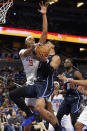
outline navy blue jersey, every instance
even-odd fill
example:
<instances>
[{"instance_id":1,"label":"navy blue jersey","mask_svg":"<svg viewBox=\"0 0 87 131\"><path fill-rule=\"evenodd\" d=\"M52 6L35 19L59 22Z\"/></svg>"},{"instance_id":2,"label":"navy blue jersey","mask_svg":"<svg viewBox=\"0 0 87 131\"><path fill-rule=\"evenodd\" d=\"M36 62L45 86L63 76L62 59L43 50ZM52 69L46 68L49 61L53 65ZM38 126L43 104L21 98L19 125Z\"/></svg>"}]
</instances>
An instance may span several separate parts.
<instances>
[{"instance_id":1,"label":"navy blue jersey","mask_svg":"<svg viewBox=\"0 0 87 131\"><path fill-rule=\"evenodd\" d=\"M50 55L47 60L46 62L40 62L37 72L37 82L41 82L41 85L43 81L45 85L43 93L45 97L46 96L52 93L54 89L54 74L55 70L50 66L50 61L51 63L52 57L55 55L50 56L52 55Z\"/></svg>"},{"instance_id":2,"label":"navy blue jersey","mask_svg":"<svg viewBox=\"0 0 87 131\"><path fill-rule=\"evenodd\" d=\"M80 95L79 91L78 91L74 89L70 88L70 83L65 81L64 84L64 86L67 92L66 91L66 95L71 95L69 94L74 95L77 96L75 95L79 96ZM65 71L64 74L67 78L73 79L72 80L76 79L74 76L74 72L77 71L73 69L70 73L67 74ZM78 86L76 85L75 85L76 87Z\"/></svg>"},{"instance_id":3,"label":"navy blue jersey","mask_svg":"<svg viewBox=\"0 0 87 131\"><path fill-rule=\"evenodd\" d=\"M47 60L48 61L44 62L41 61L38 68L37 73L37 78L40 80L47 80L48 77L52 78L51 77L53 76L54 70L50 65L50 63L52 59L52 57L55 55L50 56L52 55L50 55Z\"/></svg>"}]
</instances>

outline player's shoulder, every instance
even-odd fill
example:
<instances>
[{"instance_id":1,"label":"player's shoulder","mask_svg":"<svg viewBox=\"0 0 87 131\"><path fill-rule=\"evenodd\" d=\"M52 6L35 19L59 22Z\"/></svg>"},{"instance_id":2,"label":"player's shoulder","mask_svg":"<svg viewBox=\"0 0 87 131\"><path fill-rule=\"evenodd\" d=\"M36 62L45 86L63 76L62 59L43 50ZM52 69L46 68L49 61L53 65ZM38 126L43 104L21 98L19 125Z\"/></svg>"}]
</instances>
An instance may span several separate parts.
<instances>
[{"instance_id":1,"label":"player's shoulder","mask_svg":"<svg viewBox=\"0 0 87 131\"><path fill-rule=\"evenodd\" d=\"M57 60L55 61L60 60L60 56L58 55L53 55L52 59Z\"/></svg>"},{"instance_id":2,"label":"player's shoulder","mask_svg":"<svg viewBox=\"0 0 87 131\"><path fill-rule=\"evenodd\" d=\"M76 70L75 69L74 76L74 77L78 79L82 79L82 73L80 71Z\"/></svg>"},{"instance_id":3,"label":"player's shoulder","mask_svg":"<svg viewBox=\"0 0 87 131\"><path fill-rule=\"evenodd\" d=\"M19 55L23 54L27 49L22 49L19 51Z\"/></svg>"}]
</instances>

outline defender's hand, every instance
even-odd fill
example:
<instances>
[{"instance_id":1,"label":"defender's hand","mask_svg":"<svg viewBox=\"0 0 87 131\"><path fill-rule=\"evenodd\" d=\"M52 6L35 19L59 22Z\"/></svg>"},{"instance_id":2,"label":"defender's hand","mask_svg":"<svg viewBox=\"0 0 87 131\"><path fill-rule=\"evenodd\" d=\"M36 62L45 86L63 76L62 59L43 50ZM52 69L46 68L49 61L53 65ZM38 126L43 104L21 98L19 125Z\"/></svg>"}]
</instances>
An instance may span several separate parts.
<instances>
[{"instance_id":1,"label":"defender's hand","mask_svg":"<svg viewBox=\"0 0 87 131\"><path fill-rule=\"evenodd\" d=\"M60 80L67 81L67 77L63 75L58 75L58 77Z\"/></svg>"},{"instance_id":2,"label":"defender's hand","mask_svg":"<svg viewBox=\"0 0 87 131\"><path fill-rule=\"evenodd\" d=\"M39 3L41 9L38 9L38 11L42 14L46 14L47 13L47 9L48 5L47 3L43 4L43 0L42 3Z\"/></svg>"}]
</instances>

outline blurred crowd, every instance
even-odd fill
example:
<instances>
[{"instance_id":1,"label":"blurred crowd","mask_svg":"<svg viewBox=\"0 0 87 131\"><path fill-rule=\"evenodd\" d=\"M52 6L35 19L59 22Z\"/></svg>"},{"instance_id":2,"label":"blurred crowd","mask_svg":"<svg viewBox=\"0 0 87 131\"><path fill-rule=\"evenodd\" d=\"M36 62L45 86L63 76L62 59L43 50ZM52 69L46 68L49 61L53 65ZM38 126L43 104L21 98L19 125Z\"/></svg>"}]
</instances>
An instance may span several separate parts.
<instances>
[{"instance_id":1,"label":"blurred crowd","mask_svg":"<svg viewBox=\"0 0 87 131\"><path fill-rule=\"evenodd\" d=\"M4 49L0 50L0 60L4 60L2 59L9 60L18 60L19 59L18 50L17 48L11 50L9 49Z\"/></svg>"},{"instance_id":2,"label":"blurred crowd","mask_svg":"<svg viewBox=\"0 0 87 131\"><path fill-rule=\"evenodd\" d=\"M19 109L18 108L9 98L9 95L8 95L10 91L16 89L14 88L18 88L18 85L13 84L16 83L16 82L21 85L23 85L24 84L26 80L25 75L23 71L18 71L18 70L11 67L1 67L0 70L0 131L13 131L17 130L22 131L22 128L21 124L24 120L25 118L25 113L23 112Z\"/></svg>"}]
</instances>

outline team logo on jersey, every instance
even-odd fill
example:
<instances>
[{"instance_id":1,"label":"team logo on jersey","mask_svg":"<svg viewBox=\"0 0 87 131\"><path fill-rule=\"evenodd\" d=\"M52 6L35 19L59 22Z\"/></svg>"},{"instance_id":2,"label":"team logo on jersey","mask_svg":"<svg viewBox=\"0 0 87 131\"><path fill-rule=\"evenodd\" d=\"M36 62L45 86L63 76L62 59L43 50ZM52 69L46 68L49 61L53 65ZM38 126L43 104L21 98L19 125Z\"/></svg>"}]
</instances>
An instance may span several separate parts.
<instances>
[{"instance_id":1,"label":"team logo on jersey","mask_svg":"<svg viewBox=\"0 0 87 131\"><path fill-rule=\"evenodd\" d=\"M63 99L55 99L51 102L56 103L62 103L63 101Z\"/></svg>"},{"instance_id":2,"label":"team logo on jersey","mask_svg":"<svg viewBox=\"0 0 87 131\"><path fill-rule=\"evenodd\" d=\"M26 61L29 61L29 66L33 66L33 61L31 57L29 56L27 56L26 59Z\"/></svg>"},{"instance_id":3,"label":"team logo on jersey","mask_svg":"<svg viewBox=\"0 0 87 131\"><path fill-rule=\"evenodd\" d=\"M29 56L27 56L26 59L26 61L32 60L33 59Z\"/></svg>"},{"instance_id":4,"label":"team logo on jersey","mask_svg":"<svg viewBox=\"0 0 87 131\"><path fill-rule=\"evenodd\" d=\"M63 99L54 99L53 101L52 99L52 104L57 104L55 105L57 109L59 106L60 108L60 106L63 101Z\"/></svg>"}]
</instances>

